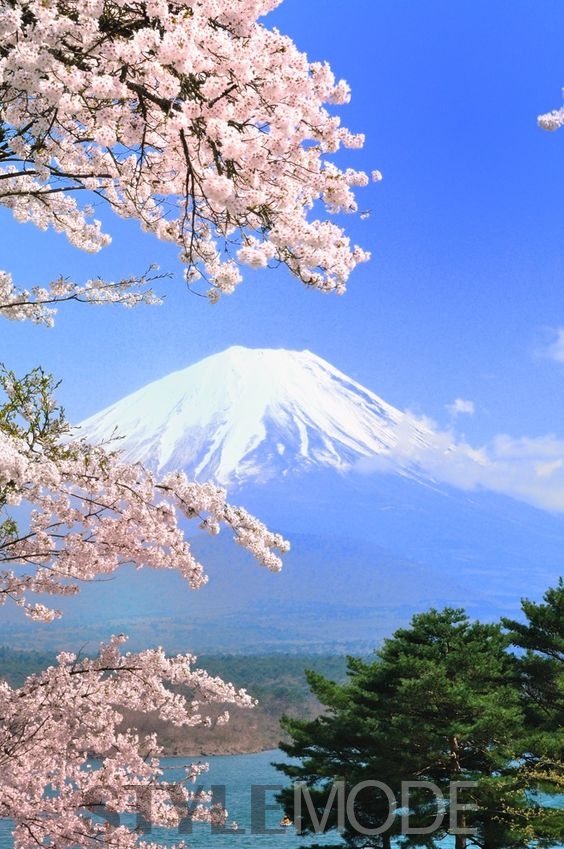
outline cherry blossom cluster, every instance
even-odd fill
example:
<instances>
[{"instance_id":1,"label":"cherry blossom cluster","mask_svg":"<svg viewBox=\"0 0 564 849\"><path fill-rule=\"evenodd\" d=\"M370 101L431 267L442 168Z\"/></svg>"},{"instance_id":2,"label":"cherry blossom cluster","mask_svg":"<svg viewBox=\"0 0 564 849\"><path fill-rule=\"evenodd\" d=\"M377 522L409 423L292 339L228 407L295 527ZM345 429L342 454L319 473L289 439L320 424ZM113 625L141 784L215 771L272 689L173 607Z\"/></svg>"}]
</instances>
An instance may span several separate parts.
<instances>
[{"instance_id":1,"label":"cherry blossom cluster","mask_svg":"<svg viewBox=\"0 0 564 849\"><path fill-rule=\"evenodd\" d=\"M215 704L252 707L253 701L248 694L194 666L195 658L187 654L168 659L160 649L124 654L120 648L125 639L121 634L102 646L96 659L81 658L67 652L59 655L56 665L28 679L20 689L14 689L4 682L0 682L0 772L2 779L0 815L14 820L14 842L17 847L57 846L63 849L77 846L92 847L103 845L117 849L149 848L152 844L140 839L134 828L137 820L172 828L189 815L193 821L221 820L228 813L210 807L210 795L190 787L205 766L197 764L187 767L184 779L171 786L163 781L158 759L161 750L151 734L143 738L123 727L123 713L132 709L159 715L175 725L188 728L213 722L206 708Z\"/></svg>"},{"instance_id":2,"label":"cherry blossom cluster","mask_svg":"<svg viewBox=\"0 0 564 849\"><path fill-rule=\"evenodd\" d=\"M62 3L58 0L14 0L0 5L0 201L18 220L61 231L78 247L96 252L110 241L93 215L92 198L104 199L121 216L138 220L146 231L178 245L189 285L201 279L213 298L232 291L241 279L241 266L260 268L283 263L305 284L326 291L343 292L351 271L369 255L352 243L338 224L314 215L357 212L354 189L368 184L369 176L352 168L340 169L330 157L342 147L361 148L364 138L342 126L333 107L346 103L351 95L345 81L336 81L328 64L309 61L287 37L259 22L280 0L199 0L188 2L102 0Z\"/></svg>"},{"instance_id":3,"label":"cherry blossom cluster","mask_svg":"<svg viewBox=\"0 0 564 849\"><path fill-rule=\"evenodd\" d=\"M127 307L132 307L141 304L161 304L161 299L156 296L150 287L151 282L163 275L155 275L156 265L146 275L124 279L117 282L110 282L99 279L92 279L81 285L62 277L58 278L45 287L33 287L29 290L19 288L13 283L12 276L6 271L0 270L0 316L15 321L29 320L37 324L53 326L58 304L72 300L96 305L114 303Z\"/></svg>"},{"instance_id":4,"label":"cherry blossom cluster","mask_svg":"<svg viewBox=\"0 0 564 849\"><path fill-rule=\"evenodd\" d=\"M564 106L558 110L554 110L538 117L538 123L541 128L550 131L554 131L560 128L564 123Z\"/></svg>"},{"instance_id":5,"label":"cherry blossom cluster","mask_svg":"<svg viewBox=\"0 0 564 849\"><path fill-rule=\"evenodd\" d=\"M15 822L14 839L17 849L40 846L95 847L102 843L116 849L153 846L137 837L135 819L172 828L186 818L220 824L226 815L205 793L190 790L184 783L171 786L163 781L157 757L161 751L153 735L142 737L123 724L124 710L152 714L184 728L227 722L227 710L212 718L207 705L253 706L249 695L193 666L196 659L187 654L168 659L160 649L122 655L120 646L126 638L121 634L102 647L94 660L62 652L57 665L29 679L17 690L0 680L0 815ZM20 379L6 369L0 373L0 566L0 605L12 598L32 618L50 622L58 612L28 597L77 593L81 582L109 574L124 563L179 571L194 590L208 580L201 565L194 557L178 522L183 518L194 520L214 535L223 523L231 528L237 541L269 569L280 569L279 553L288 549L287 543L242 509L227 504L225 492L214 485L191 482L180 472L158 481L140 465L120 462L119 454L75 440L52 396L53 380L39 369ZM187 780L196 778L200 766L188 769Z\"/></svg>"},{"instance_id":6,"label":"cherry blossom cluster","mask_svg":"<svg viewBox=\"0 0 564 849\"><path fill-rule=\"evenodd\" d=\"M564 125L564 107L560 108L538 116L537 123L543 129L551 132L557 130ZM564 97L564 88L562 91Z\"/></svg>"}]
</instances>

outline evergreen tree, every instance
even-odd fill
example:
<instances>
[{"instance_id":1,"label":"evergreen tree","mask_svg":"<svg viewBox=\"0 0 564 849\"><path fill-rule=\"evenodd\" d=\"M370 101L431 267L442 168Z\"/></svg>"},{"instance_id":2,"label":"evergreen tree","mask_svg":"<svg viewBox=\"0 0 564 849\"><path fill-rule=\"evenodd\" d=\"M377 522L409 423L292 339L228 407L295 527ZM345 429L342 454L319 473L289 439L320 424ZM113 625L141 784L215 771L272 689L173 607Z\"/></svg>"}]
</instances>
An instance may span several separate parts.
<instances>
[{"instance_id":1,"label":"evergreen tree","mask_svg":"<svg viewBox=\"0 0 564 849\"><path fill-rule=\"evenodd\" d=\"M281 746L288 755L301 759L301 763L278 766L291 780L304 782L310 793L312 811L291 787L280 795L287 815L295 818L297 799L301 802L302 828L311 833L326 813L326 829L339 827L339 806L333 786L336 780L343 781L346 817L342 834L347 844L388 849L392 837L403 834L406 844L433 846L448 833L454 833L457 849L466 847L470 831L472 844L487 849L515 849L526 846L534 836L540 808L526 794L526 783L518 757L524 732L522 700L516 677L516 661L507 651L508 639L497 625L469 621L462 610L445 609L442 613L435 610L414 617L410 628L398 630L377 653L374 661L349 660L349 683L339 686L317 675L309 675L309 685L327 711L314 722L284 718L283 723L292 741ZM372 782L359 791L360 782ZM331 799L332 810L325 812Z\"/></svg>"},{"instance_id":2,"label":"evergreen tree","mask_svg":"<svg viewBox=\"0 0 564 849\"><path fill-rule=\"evenodd\" d=\"M518 664L530 722L551 732L564 725L564 584L561 578L557 587L548 589L544 595L544 603L535 603L528 600L522 600L522 610L526 618L526 623L504 618L502 622L508 632L512 644L525 652L520 655Z\"/></svg>"},{"instance_id":3,"label":"evergreen tree","mask_svg":"<svg viewBox=\"0 0 564 849\"><path fill-rule=\"evenodd\" d=\"M508 632L511 643L519 650L516 658L523 708L526 721L526 733L522 748L524 767L528 774L529 784L545 795L564 794L564 584L561 578L556 587L548 589L543 597L544 603L536 603L529 600L522 600L522 608L525 618L524 622L504 618L502 622ZM544 830L546 837L561 841L564 830L564 810L547 807L544 812Z\"/></svg>"}]
</instances>

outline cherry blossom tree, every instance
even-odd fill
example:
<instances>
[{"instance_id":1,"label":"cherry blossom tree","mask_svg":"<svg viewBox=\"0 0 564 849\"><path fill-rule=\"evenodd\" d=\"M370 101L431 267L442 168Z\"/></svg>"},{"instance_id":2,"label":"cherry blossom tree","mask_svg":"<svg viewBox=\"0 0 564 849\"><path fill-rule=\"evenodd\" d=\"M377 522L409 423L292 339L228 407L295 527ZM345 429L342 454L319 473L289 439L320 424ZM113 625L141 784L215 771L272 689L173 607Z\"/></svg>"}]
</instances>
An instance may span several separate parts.
<instances>
[{"instance_id":1,"label":"cherry blossom tree","mask_svg":"<svg viewBox=\"0 0 564 849\"><path fill-rule=\"evenodd\" d=\"M328 64L310 63L289 38L262 25L257 19L278 5L279 0L200 0L191 3L160 0L86 0L77 4L51 0L4 0L0 8L0 203L10 208L17 219L64 232L72 243L85 250L97 251L110 241L93 215L92 203L78 204L80 195L104 200L121 216L138 220L146 231L178 245L188 283L204 279L214 300L220 292L232 292L241 277L240 266L261 267L280 262L307 285L342 293L350 272L369 255L354 245L336 223L310 217L324 207L329 214L358 210L352 189L368 182L367 174L353 169L342 170L327 158L341 147L359 148L364 136L351 133L325 105L346 103L350 93L345 81L336 82ZM51 295L57 299L71 292L58 283ZM39 291L35 300L48 301L47 293Z\"/></svg>"},{"instance_id":2,"label":"cherry blossom tree","mask_svg":"<svg viewBox=\"0 0 564 849\"><path fill-rule=\"evenodd\" d=\"M157 758L161 750L156 739L122 727L123 711L158 712L161 718L184 727L211 723L208 704L252 706L249 696L198 668L191 654L168 659L160 649L133 654L120 651L125 635L113 636L93 660L61 652L54 667L28 679L20 689L0 682L0 815L14 820L17 847L96 845L101 841L114 847L134 846L139 840L134 828L119 817L135 810L147 824L177 825L189 816L200 820L223 816L203 794L179 783L172 792L163 784ZM75 440L52 396L53 381L39 369L21 379L6 370L0 377L3 394L0 405L0 605L15 602L29 617L48 622L60 614L53 606L36 600L77 593L82 582L113 573L121 564L178 570L194 590L208 580L178 525L182 518L194 520L213 536L224 523L263 566L277 571L286 542L241 508L228 504L225 492L212 484L198 484L179 472L158 480L140 465L125 465L116 453ZM89 816L91 809L103 817Z\"/></svg>"},{"instance_id":3,"label":"cherry blossom tree","mask_svg":"<svg viewBox=\"0 0 564 849\"><path fill-rule=\"evenodd\" d=\"M3 0L0 4L0 203L20 221L61 232L78 248L95 253L111 241L94 214L98 204L137 221L148 234L177 244L187 283L214 301L241 281L241 269L283 265L305 285L342 294L353 267L369 258L328 215L357 210L353 189L369 182L366 173L338 167L330 158L342 147L359 148L364 139L342 127L333 107L349 100L348 85L336 81L327 64L310 63L291 40L259 21L279 0L195 0L191 3L160 0ZM197 668L190 654L168 659L160 649L128 653L122 635L111 637L92 658L62 652L53 666L16 689L0 682L0 815L14 820L16 847L109 846L126 849L142 842L125 813L168 826L186 818L219 821L225 814L189 785L200 769L194 766L173 790L161 781L158 740L123 727L123 710L155 711L180 727L212 722L216 703L252 706L247 694ZM48 622L60 614L47 599L77 593L82 582L112 573L123 564L179 571L193 590L208 580L179 525L187 518L214 536L222 525L267 568L277 570L288 543L241 508L230 504L224 491L209 483L195 483L179 472L159 479L138 464L125 464L109 447L88 445L73 435L53 397L54 381L39 368L23 377L4 367L0 377L0 604L17 604L26 616ZM113 282L96 278L82 283L63 278L21 287L7 270L0 270L0 318L51 325L58 305L70 301L132 305L159 302L152 288L159 275L153 267L144 274Z\"/></svg>"}]
</instances>

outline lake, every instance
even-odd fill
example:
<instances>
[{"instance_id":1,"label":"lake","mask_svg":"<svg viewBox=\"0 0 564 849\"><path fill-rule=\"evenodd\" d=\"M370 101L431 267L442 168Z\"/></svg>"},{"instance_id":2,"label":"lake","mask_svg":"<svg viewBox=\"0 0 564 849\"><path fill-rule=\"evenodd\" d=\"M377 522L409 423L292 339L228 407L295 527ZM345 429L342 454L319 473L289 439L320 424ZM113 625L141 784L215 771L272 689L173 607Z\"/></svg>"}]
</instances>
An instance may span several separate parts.
<instances>
[{"instance_id":1,"label":"lake","mask_svg":"<svg viewBox=\"0 0 564 849\"><path fill-rule=\"evenodd\" d=\"M285 777L271 766L272 762L285 760L285 756L277 750L247 755L207 756L201 759L209 764L209 771L201 775L198 783L208 790L214 785L224 788L226 806L228 813L226 828L230 833L213 833L210 824L193 823L192 833L164 830L154 827L151 832L144 835L145 839L168 845L178 842L185 841L189 849L273 849L296 849L301 846L305 849L314 839L298 837L293 827L280 828L283 811L273 798L286 782ZM166 779L172 782L182 779L185 774L184 766L198 759L187 757L162 759ZM11 849L12 843L9 822L0 821L0 849ZM315 844L336 843L339 837L336 833L314 836ZM440 843L442 849L452 849L454 841L448 838ZM236 822L236 828L229 827Z\"/></svg>"}]
</instances>

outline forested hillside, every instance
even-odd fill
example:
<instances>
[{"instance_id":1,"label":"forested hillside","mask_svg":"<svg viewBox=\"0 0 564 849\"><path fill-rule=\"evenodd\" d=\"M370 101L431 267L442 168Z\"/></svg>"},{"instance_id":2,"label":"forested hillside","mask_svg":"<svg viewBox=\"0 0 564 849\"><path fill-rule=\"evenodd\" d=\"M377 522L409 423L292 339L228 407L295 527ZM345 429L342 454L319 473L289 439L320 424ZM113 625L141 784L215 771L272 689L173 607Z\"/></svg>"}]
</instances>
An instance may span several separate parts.
<instances>
[{"instance_id":1,"label":"forested hillside","mask_svg":"<svg viewBox=\"0 0 564 849\"><path fill-rule=\"evenodd\" d=\"M21 686L26 677L42 670L53 664L55 660L55 656L52 652L36 650L32 651L14 650L6 646L0 646L0 678L7 681L11 685L15 687Z\"/></svg>"}]
</instances>

